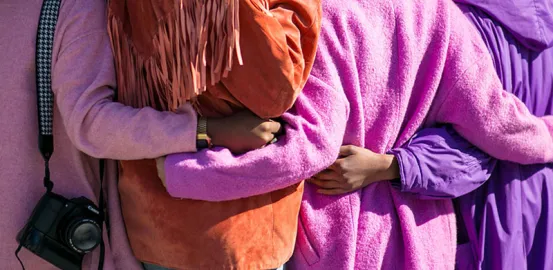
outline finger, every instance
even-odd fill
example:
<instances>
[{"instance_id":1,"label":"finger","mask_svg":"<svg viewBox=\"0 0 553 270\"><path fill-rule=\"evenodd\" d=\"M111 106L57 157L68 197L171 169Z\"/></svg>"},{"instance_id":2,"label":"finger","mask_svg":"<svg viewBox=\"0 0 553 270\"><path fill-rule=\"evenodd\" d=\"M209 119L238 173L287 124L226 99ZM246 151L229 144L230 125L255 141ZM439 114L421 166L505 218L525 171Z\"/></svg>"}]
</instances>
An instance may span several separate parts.
<instances>
[{"instance_id":1,"label":"finger","mask_svg":"<svg viewBox=\"0 0 553 270\"><path fill-rule=\"evenodd\" d=\"M280 128L279 129L275 134L277 136L284 135L285 132L284 127L285 124L284 121L281 118L270 120L276 122L280 124Z\"/></svg>"},{"instance_id":2,"label":"finger","mask_svg":"<svg viewBox=\"0 0 553 270\"><path fill-rule=\"evenodd\" d=\"M160 179L164 187L166 187L165 172L164 165L166 158L167 157L161 157L156 159L156 167L158 172L158 176Z\"/></svg>"},{"instance_id":3,"label":"finger","mask_svg":"<svg viewBox=\"0 0 553 270\"><path fill-rule=\"evenodd\" d=\"M336 172L332 170L326 169L328 170L325 170L316 175L315 178L322 180L331 180L338 181L341 179L340 175Z\"/></svg>"},{"instance_id":4,"label":"finger","mask_svg":"<svg viewBox=\"0 0 553 270\"><path fill-rule=\"evenodd\" d=\"M266 144L270 144L272 141L276 139L276 138L273 133L266 133L262 135L261 138L265 143Z\"/></svg>"},{"instance_id":5,"label":"finger","mask_svg":"<svg viewBox=\"0 0 553 270\"><path fill-rule=\"evenodd\" d=\"M334 189L320 189L316 191L320 194L329 195L340 195L348 193L348 191L338 188Z\"/></svg>"},{"instance_id":6,"label":"finger","mask_svg":"<svg viewBox=\"0 0 553 270\"><path fill-rule=\"evenodd\" d=\"M276 133L281 129L281 125L279 122L271 121L268 121L264 122L260 125L261 131L265 132Z\"/></svg>"},{"instance_id":7,"label":"finger","mask_svg":"<svg viewBox=\"0 0 553 270\"><path fill-rule=\"evenodd\" d=\"M339 158L331 165L329 169L330 169L338 173L342 171L345 160L345 158Z\"/></svg>"},{"instance_id":8,"label":"finger","mask_svg":"<svg viewBox=\"0 0 553 270\"><path fill-rule=\"evenodd\" d=\"M322 180L315 178L311 178L308 182L317 186L324 189L334 189L341 188L341 184L335 181Z\"/></svg>"},{"instance_id":9,"label":"finger","mask_svg":"<svg viewBox=\"0 0 553 270\"><path fill-rule=\"evenodd\" d=\"M340 153L339 151L340 156L345 157L349 156L354 154L356 149L356 146L350 145L340 146Z\"/></svg>"}]
</instances>

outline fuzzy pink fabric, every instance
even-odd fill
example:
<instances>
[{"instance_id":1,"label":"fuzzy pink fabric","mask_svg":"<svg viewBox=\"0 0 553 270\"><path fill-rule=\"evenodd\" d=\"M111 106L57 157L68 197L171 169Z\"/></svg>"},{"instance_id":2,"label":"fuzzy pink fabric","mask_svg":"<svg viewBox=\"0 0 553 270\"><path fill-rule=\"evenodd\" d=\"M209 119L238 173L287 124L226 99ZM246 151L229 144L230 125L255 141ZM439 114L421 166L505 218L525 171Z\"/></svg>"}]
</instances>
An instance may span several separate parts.
<instances>
[{"instance_id":1,"label":"fuzzy pink fabric","mask_svg":"<svg viewBox=\"0 0 553 270\"><path fill-rule=\"evenodd\" d=\"M534 118L521 102L503 90L488 53L478 34L452 1L325 0L323 4L323 27L317 57L310 80L294 107L284 118L289 124L286 138L274 145L236 157L224 149L193 154L170 155L165 164L168 190L172 196L219 201L261 194L290 185L308 177L332 163L341 144L353 144L383 153L406 142L421 127L448 122L469 141L497 158L523 163L553 162L552 118ZM450 200L421 200L392 188L388 183L378 183L344 196L325 196L317 194L314 186L306 185L300 218L296 251L290 263L291 268L299 269L453 269L456 245L453 209Z\"/></svg>"}]
</instances>

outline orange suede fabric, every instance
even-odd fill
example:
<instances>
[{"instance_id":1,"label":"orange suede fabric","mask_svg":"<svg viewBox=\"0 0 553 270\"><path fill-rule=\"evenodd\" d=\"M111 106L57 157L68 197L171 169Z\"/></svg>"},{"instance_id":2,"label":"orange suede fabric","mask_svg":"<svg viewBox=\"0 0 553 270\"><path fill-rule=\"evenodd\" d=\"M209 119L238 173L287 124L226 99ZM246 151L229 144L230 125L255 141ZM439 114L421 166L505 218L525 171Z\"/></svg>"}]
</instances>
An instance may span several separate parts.
<instances>
[{"instance_id":1,"label":"orange suede fabric","mask_svg":"<svg viewBox=\"0 0 553 270\"><path fill-rule=\"evenodd\" d=\"M292 254L295 241L298 215L303 188L303 183L268 194L226 202L213 202L190 200L179 200L170 197L157 177L154 160L122 162L119 187L126 227L134 254L139 260L174 269L274 269L282 265Z\"/></svg>"},{"instance_id":2,"label":"orange suede fabric","mask_svg":"<svg viewBox=\"0 0 553 270\"><path fill-rule=\"evenodd\" d=\"M264 195L224 202L211 202L172 198L168 195L157 175L155 160L121 161L119 189L127 232L135 256L141 261L176 269L269 269L278 268L288 260L293 252L297 228L298 215L303 189L303 183ZM320 30L321 10L321 0L240 0L240 44L244 65L234 65L226 77L221 78L215 85L207 86L207 90L194 99L198 112L206 116L216 116L229 115L246 108L264 118L278 117L291 107L306 81L315 57L316 45ZM151 101L148 105L160 109L164 99ZM122 102L134 106L131 90ZM268 10L258 9L264 3L268 5ZM167 89L176 88L168 82ZM118 70L118 76L123 76L124 71ZM118 64L118 69L123 69L124 65ZM116 55L116 61L124 61ZM110 34L118 31L111 29ZM123 45L114 43L114 47ZM211 78L208 72L207 82ZM119 40L112 37L112 42ZM133 46L130 42L125 46Z\"/></svg>"}]
</instances>

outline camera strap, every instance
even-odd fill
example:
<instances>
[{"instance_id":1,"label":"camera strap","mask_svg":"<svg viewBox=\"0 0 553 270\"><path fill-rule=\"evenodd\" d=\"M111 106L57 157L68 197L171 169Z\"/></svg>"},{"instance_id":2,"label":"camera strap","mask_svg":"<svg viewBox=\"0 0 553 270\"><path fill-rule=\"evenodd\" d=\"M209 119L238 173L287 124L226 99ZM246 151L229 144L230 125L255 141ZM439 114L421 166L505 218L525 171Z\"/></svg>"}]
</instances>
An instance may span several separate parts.
<instances>
[{"instance_id":1,"label":"camera strap","mask_svg":"<svg viewBox=\"0 0 553 270\"><path fill-rule=\"evenodd\" d=\"M54 150L53 131L53 113L54 97L51 85L51 72L52 54L55 30L57 22L60 4L61 0L44 0L39 21L36 44L36 77L37 99L39 138L38 142L39 148L45 163L44 185L48 193L52 190L54 185L50 178L49 162Z\"/></svg>"},{"instance_id":2,"label":"camera strap","mask_svg":"<svg viewBox=\"0 0 553 270\"><path fill-rule=\"evenodd\" d=\"M61 0L44 0L42 5L38 27L36 41L36 53L35 57L36 63L36 78L37 98L38 120L38 146L45 163L45 172L43 182L48 194L52 191L54 184L50 177L49 162L54 150L53 125L53 118L54 96L52 89L51 71L52 69L52 55L55 31L58 19L59 11ZM106 218L105 213L105 206L103 192L104 168L104 160L100 160L99 168L100 174L100 185L99 206L101 219L100 226L103 233L103 225ZM105 247L103 239L100 243L100 255L98 269L102 270L103 268L105 253ZM21 249L21 244L16 251L16 257ZM23 269L25 269L21 260L17 257Z\"/></svg>"}]
</instances>

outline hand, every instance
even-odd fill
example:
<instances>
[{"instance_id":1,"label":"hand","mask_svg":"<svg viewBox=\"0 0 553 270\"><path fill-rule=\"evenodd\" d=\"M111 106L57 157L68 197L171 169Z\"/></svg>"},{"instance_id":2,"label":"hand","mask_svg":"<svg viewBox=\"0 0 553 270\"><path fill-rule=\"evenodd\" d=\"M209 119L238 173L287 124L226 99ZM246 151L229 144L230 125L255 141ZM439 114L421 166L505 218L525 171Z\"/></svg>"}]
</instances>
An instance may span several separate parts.
<instances>
[{"instance_id":1,"label":"hand","mask_svg":"<svg viewBox=\"0 0 553 270\"><path fill-rule=\"evenodd\" d=\"M340 158L332 165L327 169L318 174L308 181L309 182L316 185L321 188L317 191L322 194L331 195L335 195L347 193L363 188L372 183L385 180L390 180L399 178L399 166L394 155L377 154L367 149L349 145L340 147Z\"/></svg>"},{"instance_id":2,"label":"hand","mask_svg":"<svg viewBox=\"0 0 553 270\"><path fill-rule=\"evenodd\" d=\"M275 139L275 134L280 132L281 128L281 124L271 120L264 120L248 111L243 111L227 117L219 118L208 118L207 123L207 132L212 141L212 145L220 146L228 148L232 152L238 154L260 148L271 142Z\"/></svg>"},{"instance_id":3,"label":"hand","mask_svg":"<svg viewBox=\"0 0 553 270\"><path fill-rule=\"evenodd\" d=\"M164 187L166 187L165 176L165 168L164 164L166 159L166 157L161 157L156 159L156 164L158 175L158 176L161 180L162 183Z\"/></svg>"}]
</instances>

